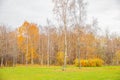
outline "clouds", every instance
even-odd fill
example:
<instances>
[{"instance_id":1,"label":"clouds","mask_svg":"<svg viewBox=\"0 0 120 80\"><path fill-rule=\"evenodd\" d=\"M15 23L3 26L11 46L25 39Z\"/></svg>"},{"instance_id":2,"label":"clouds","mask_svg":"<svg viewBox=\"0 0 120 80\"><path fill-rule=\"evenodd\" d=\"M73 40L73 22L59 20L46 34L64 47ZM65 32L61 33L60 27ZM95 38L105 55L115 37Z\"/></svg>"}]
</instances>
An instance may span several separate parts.
<instances>
[{"instance_id":1,"label":"clouds","mask_svg":"<svg viewBox=\"0 0 120 80\"><path fill-rule=\"evenodd\" d=\"M7 24L14 27L19 26L26 20L31 22L35 22L35 23L44 25L46 21L46 18L52 17L52 8L53 6L51 0L34 0L36 1L31 0L27 1L29 0L0 0L0 3L2 3L2 5L0 5L0 23Z\"/></svg>"},{"instance_id":2,"label":"clouds","mask_svg":"<svg viewBox=\"0 0 120 80\"><path fill-rule=\"evenodd\" d=\"M25 20L39 24L45 25L46 23L46 19L48 18L53 19L53 11L52 13L53 5L52 0L21 0L0 0L0 24L7 24L11 26L16 27L20 26ZM120 32L117 30L120 30L120 0L84 0L88 2L87 11L88 22L91 22L93 18L93 17L98 19L99 24L102 29L109 28L110 32L116 32L114 31Z\"/></svg>"},{"instance_id":3,"label":"clouds","mask_svg":"<svg viewBox=\"0 0 120 80\"><path fill-rule=\"evenodd\" d=\"M91 18L94 17L98 19L99 25L102 29L102 30L106 30L104 29L109 28L110 32L119 32L120 28L120 14L119 16L120 12L120 7L119 3L120 5L120 0L96 0L98 1L94 0L86 0L88 3L88 10L87 8L88 14L88 16L89 22Z\"/></svg>"}]
</instances>

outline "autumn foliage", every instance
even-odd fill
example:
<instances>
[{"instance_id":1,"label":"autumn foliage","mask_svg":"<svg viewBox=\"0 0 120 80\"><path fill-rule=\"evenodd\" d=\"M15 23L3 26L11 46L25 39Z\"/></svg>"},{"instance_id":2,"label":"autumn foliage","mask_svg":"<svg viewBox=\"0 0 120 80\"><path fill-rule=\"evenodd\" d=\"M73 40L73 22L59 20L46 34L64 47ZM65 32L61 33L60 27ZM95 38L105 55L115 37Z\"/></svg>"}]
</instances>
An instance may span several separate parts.
<instances>
[{"instance_id":1,"label":"autumn foliage","mask_svg":"<svg viewBox=\"0 0 120 80\"><path fill-rule=\"evenodd\" d=\"M32 64L37 64L50 66L51 65L63 65L63 69L64 71L67 64L72 65L74 64L80 68L80 66L86 67L89 66L102 66L104 63L108 65L120 65L120 36L116 34L111 34L106 29L105 34L101 34L101 30L98 24L98 20L96 18L90 19L90 24L88 21L87 23L86 14L87 10L86 7L87 3L82 0L53 0L54 5L53 10L55 17L56 21L52 23L51 19L47 19L47 24L43 26L42 25L38 25L34 23L26 21L22 24L18 26L16 26L17 28L13 30L11 27L0 25L0 62L1 66L8 66L9 63L13 63L13 67L16 64L27 64L25 65Z\"/></svg>"},{"instance_id":2,"label":"autumn foliage","mask_svg":"<svg viewBox=\"0 0 120 80\"><path fill-rule=\"evenodd\" d=\"M26 21L25 23L24 21L24 24L18 28L18 47L22 55L23 54L25 57L27 62L30 62L31 59L31 63L33 63L35 58L36 60L38 58L37 49L38 45L37 45L39 38L39 30L36 24L30 23Z\"/></svg>"},{"instance_id":3,"label":"autumn foliage","mask_svg":"<svg viewBox=\"0 0 120 80\"><path fill-rule=\"evenodd\" d=\"M1 66L5 65L7 66L13 64L13 66L16 64L34 64L47 65L49 61L49 65L63 65L64 63L65 54L64 35L64 30L60 28L55 28L54 26L50 27L43 26L45 27L39 26L38 28L38 25L34 23L31 23L26 21L14 31L8 31L10 30L3 26L0 26L0 44L1 42L0 49L0 60ZM93 31L95 30L90 27L92 26L87 26L87 25L82 28L79 29L80 31L80 35L78 35L78 31L78 27L74 26L73 27L72 29L68 29L67 32L67 51L66 60L67 64L72 65L74 65L73 64L77 66L81 65L83 67L92 66L103 66L104 64L111 65L111 64L118 65L120 64L120 38L115 36L110 38L109 37L106 33L106 36L97 36ZM78 43L78 36L80 39L80 43ZM80 56L80 65L78 59ZM80 54L77 53L80 51ZM49 33L48 31L49 29Z\"/></svg>"},{"instance_id":4,"label":"autumn foliage","mask_svg":"<svg viewBox=\"0 0 120 80\"><path fill-rule=\"evenodd\" d=\"M57 64L59 65L63 65L64 59L64 53L62 52L58 52L57 55L56 59L57 57Z\"/></svg>"},{"instance_id":5,"label":"autumn foliage","mask_svg":"<svg viewBox=\"0 0 120 80\"><path fill-rule=\"evenodd\" d=\"M80 63L83 68L84 67L98 67L103 66L104 62L103 60L98 58L94 58L94 59L80 60ZM76 58L74 62L75 66L79 66L78 63L78 59L77 60Z\"/></svg>"}]
</instances>

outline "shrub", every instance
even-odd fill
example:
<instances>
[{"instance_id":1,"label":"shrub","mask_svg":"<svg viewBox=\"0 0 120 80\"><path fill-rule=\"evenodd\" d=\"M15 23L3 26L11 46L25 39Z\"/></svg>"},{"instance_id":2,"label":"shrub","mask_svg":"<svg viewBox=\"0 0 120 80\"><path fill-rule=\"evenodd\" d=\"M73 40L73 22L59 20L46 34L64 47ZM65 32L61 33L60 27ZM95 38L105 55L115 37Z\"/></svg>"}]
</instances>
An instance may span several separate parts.
<instances>
[{"instance_id":1,"label":"shrub","mask_svg":"<svg viewBox=\"0 0 120 80\"><path fill-rule=\"evenodd\" d=\"M104 63L105 62L101 59L95 59L96 65L97 66L102 66Z\"/></svg>"},{"instance_id":2,"label":"shrub","mask_svg":"<svg viewBox=\"0 0 120 80\"><path fill-rule=\"evenodd\" d=\"M95 67L96 66L96 62L95 59L91 59L87 60L89 61L89 66L91 67Z\"/></svg>"},{"instance_id":3,"label":"shrub","mask_svg":"<svg viewBox=\"0 0 120 80\"><path fill-rule=\"evenodd\" d=\"M113 62L115 65L119 65L120 63L120 50L116 51L113 59Z\"/></svg>"},{"instance_id":4,"label":"shrub","mask_svg":"<svg viewBox=\"0 0 120 80\"><path fill-rule=\"evenodd\" d=\"M74 65L78 67L79 66L78 61L78 59L75 59L74 61Z\"/></svg>"},{"instance_id":5,"label":"shrub","mask_svg":"<svg viewBox=\"0 0 120 80\"><path fill-rule=\"evenodd\" d=\"M80 60L80 63L82 67L98 67L103 65L104 63L105 62L101 59L97 58L93 59L89 59L85 60ZM78 67L79 66L78 59L75 59L74 63L76 67L77 66Z\"/></svg>"},{"instance_id":6,"label":"shrub","mask_svg":"<svg viewBox=\"0 0 120 80\"><path fill-rule=\"evenodd\" d=\"M88 60L80 60L81 67L82 66L86 67L89 66L89 64Z\"/></svg>"},{"instance_id":7,"label":"shrub","mask_svg":"<svg viewBox=\"0 0 120 80\"><path fill-rule=\"evenodd\" d=\"M58 65L62 65L64 61L64 53L62 52L58 52L57 55L56 59L57 57L57 63Z\"/></svg>"}]
</instances>

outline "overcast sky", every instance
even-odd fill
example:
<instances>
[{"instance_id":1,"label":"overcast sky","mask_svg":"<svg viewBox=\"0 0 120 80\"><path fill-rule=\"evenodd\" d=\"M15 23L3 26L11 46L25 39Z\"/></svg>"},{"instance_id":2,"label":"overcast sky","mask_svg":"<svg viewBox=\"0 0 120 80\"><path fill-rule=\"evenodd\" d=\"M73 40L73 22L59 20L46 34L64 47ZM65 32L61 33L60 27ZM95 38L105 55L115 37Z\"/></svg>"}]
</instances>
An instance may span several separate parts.
<instances>
[{"instance_id":1,"label":"overcast sky","mask_svg":"<svg viewBox=\"0 0 120 80\"><path fill-rule=\"evenodd\" d=\"M26 20L30 22L33 22L38 24L45 25L46 23L46 18L53 19L53 11L52 13L53 5L52 0L0 0L0 24L6 24L12 27L18 27ZM120 0L84 0L88 2L87 9L87 16L88 22L92 22L90 21L94 18L92 17L97 18L97 19L99 23L99 27L101 27L103 29L109 28L110 32L115 32L120 33Z\"/></svg>"}]
</instances>

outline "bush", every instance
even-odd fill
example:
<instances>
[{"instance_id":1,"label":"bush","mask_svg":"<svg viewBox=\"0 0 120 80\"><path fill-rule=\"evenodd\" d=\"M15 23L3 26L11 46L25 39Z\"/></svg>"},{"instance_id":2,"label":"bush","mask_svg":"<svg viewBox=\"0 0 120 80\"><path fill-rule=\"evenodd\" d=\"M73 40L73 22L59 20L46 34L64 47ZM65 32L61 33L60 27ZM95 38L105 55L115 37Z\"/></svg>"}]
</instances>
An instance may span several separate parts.
<instances>
[{"instance_id":1,"label":"bush","mask_svg":"<svg viewBox=\"0 0 120 80\"><path fill-rule=\"evenodd\" d=\"M93 59L89 59L85 60L80 60L80 63L82 67L99 67L103 65L104 63L105 62L101 59L97 58ZM76 67L77 66L78 67L79 66L78 59L75 59L74 63Z\"/></svg>"},{"instance_id":2,"label":"bush","mask_svg":"<svg viewBox=\"0 0 120 80\"><path fill-rule=\"evenodd\" d=\"M57 58L57 64L59 65L63 65L64 59L64 53L62 52L58 52L57 55L56 60Z\"/></svg>"},{"instance_id":3,"label":"bush","mask_svg":"<svg viewBox=\"0 0 120 80\"><path fill-rule=\"evenodd\" d=\"M88 60L80 60L81 67L82 66L87 67L89 64Z\"/></svg>"},{"instance_id":4,"label":"bush","mask_svg":"<svg viewBox=\"0 0 120 80\"><path fill-rule=\"evenodd\" d=\"M120 65L120 50L119 50L117 51L116 51L113 59L113 63L116 65Z\"/></svg>"}]
</instances>

